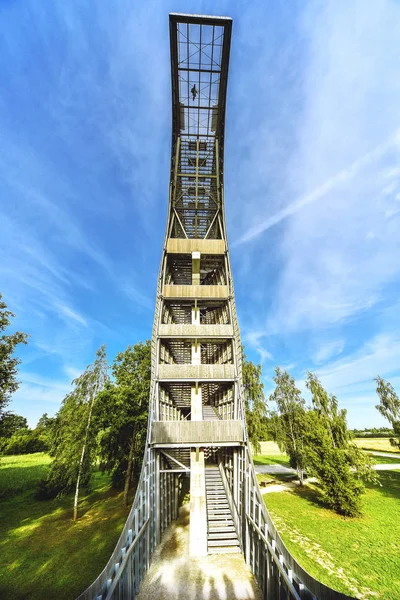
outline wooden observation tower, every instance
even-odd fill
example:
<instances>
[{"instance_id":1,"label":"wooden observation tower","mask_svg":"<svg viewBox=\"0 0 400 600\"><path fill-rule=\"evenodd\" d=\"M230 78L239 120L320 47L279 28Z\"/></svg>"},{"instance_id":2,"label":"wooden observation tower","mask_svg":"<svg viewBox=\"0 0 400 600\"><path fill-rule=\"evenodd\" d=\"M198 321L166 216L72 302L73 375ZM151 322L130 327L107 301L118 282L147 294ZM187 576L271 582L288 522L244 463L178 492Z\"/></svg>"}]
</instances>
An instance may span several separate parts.
<instances>
[{"instance_id":1,"label":"wooden observation tower","mask_svg":"<svg viewBox=\"0 0 400 600\"><path fill-rule=\"evenodd\" d=\"M261 591L266 599L316 599L339 600L347 597L322 585L302 569L286 549L266 509L256 479L246 432L242 380L242 354L225 223L224 202L224 138L226 98L232 23L231 18L176 14L170 14L170 29L172 90L172 142L168 218L158 284L152 342L152 377L147 441L140 480L134 502L119 541L106 567L93 584L80 596L80 600L134 599L153 553L165 529L177 515L182 485L190 483L190 553L194 556L228 552L242 553L257 579Z\"/></svg>"}]
</instances>

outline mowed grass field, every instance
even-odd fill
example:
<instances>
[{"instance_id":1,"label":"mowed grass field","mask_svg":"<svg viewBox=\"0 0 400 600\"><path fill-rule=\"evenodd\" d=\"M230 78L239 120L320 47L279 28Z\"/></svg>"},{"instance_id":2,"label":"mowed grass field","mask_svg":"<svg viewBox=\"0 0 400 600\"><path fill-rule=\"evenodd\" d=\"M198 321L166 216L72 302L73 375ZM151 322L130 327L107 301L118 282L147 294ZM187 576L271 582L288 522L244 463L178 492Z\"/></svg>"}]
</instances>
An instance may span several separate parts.
<instances>
[{"instance_id":1,"label":"mowed grass field","mask_svg":"<svg viewBox=\"0 0 400 600\"><path fill-rule=\"evenodd\" d=\"M357 598L363 599L400 600L400 469L380 472L380 485L369 486L363 499L363 516L355 519L344 518L325 508L320 501L317 485L309 485L303 489L266 493L263 499L288 548L303 567L312 575L326 584L342 592ZM280 453L279 449L270 442L266 442L264 447L265 455L255 456L253 461L257 464L288 464L287 456ZM374 457L377 463L385 463L400 462L392 457Z\"/></svg>"},{"instance_id":2,"label":"mowed grass field","mask_svg":"<svg viewBox=\"0 0 400 600\"><path fill-rule=\"evenodd\" d=\"M91 493L83 492L80 503L80 518L75 524L72 520L72 495L61 499L38 501L34 498L35 485L46 473L50 459L45 453L0 458L0 598L4 600L45 600L55 598L59 600L72 600L83 591L99 573L107 562L122 529L128 510L122 507L122 495L109 489L109 477L99 472L95 473Z\"/></svg>"},{"instance_id":3,"label":"mowed grass field","mask_svg":"<svg viewBox=\"0 0 400 600\"><path fill-rule=\"evenodd\" d=\"M368 451L375 451L392 453L396 453L400 454L400 450L392 446L390 442L389 438L357 438L353 441L355 441L356 445Z\"/></svg>"}]
</instances>

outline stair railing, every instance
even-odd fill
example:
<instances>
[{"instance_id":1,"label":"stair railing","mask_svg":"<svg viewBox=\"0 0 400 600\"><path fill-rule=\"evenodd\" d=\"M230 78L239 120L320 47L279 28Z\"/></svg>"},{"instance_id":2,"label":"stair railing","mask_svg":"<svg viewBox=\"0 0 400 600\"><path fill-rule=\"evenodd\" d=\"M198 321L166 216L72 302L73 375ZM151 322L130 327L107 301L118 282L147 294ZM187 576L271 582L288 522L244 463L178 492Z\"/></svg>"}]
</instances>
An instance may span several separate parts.
<instances>
[{"instance_id":1,"label":"stair railing","mask_svg":"<svg viewBox=\"0 0 400 600\"><path fill-rule=\"evenodd\" d=\"M240 547L243 552L242 541L241 528L239 515L237 507L232 495L227 479L222 462L219 462L219 468L228 503L234 524Z\"/></svg>"}]
</instances>

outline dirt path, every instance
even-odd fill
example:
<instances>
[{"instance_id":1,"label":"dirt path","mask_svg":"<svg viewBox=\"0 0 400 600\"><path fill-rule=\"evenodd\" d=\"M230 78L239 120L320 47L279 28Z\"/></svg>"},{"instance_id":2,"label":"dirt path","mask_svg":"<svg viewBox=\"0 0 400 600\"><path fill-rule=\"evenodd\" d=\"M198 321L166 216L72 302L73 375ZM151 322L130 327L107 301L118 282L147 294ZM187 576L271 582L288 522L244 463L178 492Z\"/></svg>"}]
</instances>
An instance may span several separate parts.
<instances>
[{"instance_id":1,"label":"dirt path","mask_svg":"<svg viewBox=\"0 0 400 600\"><path fill-rule=\"evenodd\" d=\"M180 519L172 523L163 536L162 542L155 551L150 567L141 585L138 600L261 600L261 596L255 579L250 570L246 565L241 554L229 554L211 555L201 558L189 558L189 516L186 512Z\"/></svg>"}]
</instances>

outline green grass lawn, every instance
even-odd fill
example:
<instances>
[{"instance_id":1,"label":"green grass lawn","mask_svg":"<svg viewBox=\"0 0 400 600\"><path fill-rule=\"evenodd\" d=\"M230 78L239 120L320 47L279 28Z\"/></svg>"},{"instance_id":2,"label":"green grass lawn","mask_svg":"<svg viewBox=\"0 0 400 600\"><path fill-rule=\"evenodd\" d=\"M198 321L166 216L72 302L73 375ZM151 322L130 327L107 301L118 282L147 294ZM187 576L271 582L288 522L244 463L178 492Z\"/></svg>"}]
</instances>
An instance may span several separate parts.
<instances>
[{"instance_id":1,"label":"green grass lawn","mask_svg":"<svg viewBox=\"0 0 400 600\"><path fill-rule=\"evenodd\" d=\"M380 473L381 486L369 486L363 501L364 515L357 519L344 518L325 508L320 503L317 488L309 487L291 492L269 493L264 496L264 500L286 545L303 567L312 575L326 584L340 591L356 597L366 599L399 600L400 596L400 471L386 471Z\"/></svg>"},{"instance_id":2,"label":"green grass lawn","mask_svg":"<svg viewBox=\"0 0 400 600\"><path fill-rule=\"evenodd\" d=\"M397 458L389 456L390 457L377 456L373 455L372 457L375 463L378 464L400 464L400 458Z\"/></svg>"},{"instance_id":3,"label":"green grass lawn","mask_svg":"<svg viewBox=\"0 0 400 600\"><path fill-rule=\"evenodd\" d=\"M48 501L38 501L34 499L34 491L37 481L45 475L50 459L45 453L0 458L0 489L3 493L0 499L0 598L4 600L45 600L53 598L60 600L72 600L85 589L104 567L115 545L129 510L122 507L122 494L109 489L109 477L99 472L95 473L90 494L82 493L79 509L80 518L75 524L72 520L72 496Z\"/></svg>"},{"instance_id":4,"label":"green grass lawn","mask_svg":"<svg viewBox=\"0 0 400 600\"><path fill-rule=\"evenodd\" d=\"M253 455L253 461L255 465L271 465L280 464L287 467L290 467L289 461L289 457L283 453L277 454L271 454Z\"/></svg>"}]
</instances>

